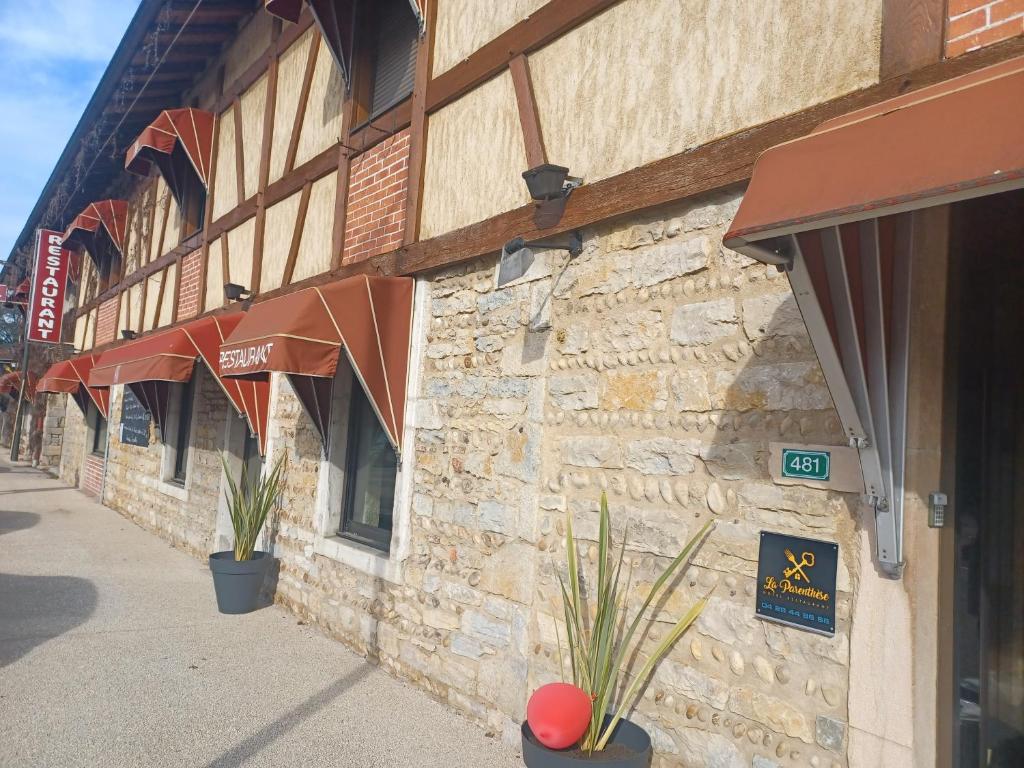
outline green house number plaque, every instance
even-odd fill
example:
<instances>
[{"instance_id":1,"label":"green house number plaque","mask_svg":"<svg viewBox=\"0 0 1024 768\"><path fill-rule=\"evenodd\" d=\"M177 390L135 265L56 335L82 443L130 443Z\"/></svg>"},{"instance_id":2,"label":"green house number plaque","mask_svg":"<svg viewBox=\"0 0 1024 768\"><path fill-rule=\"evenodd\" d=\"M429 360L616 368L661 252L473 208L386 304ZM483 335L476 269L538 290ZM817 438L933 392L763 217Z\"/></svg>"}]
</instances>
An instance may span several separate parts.
<instances>
[{"instance_id":1,"label":"green house number plaque","mask_svg":"<svg viewBox=\"0 0 1024 768\"><path fill-rule=\"evenodd\" d=\"M829 481L830 471L830 453L826 451L791 449L782 449L782 476L788 478L807 479L821 481Z\"/></svg>"}]
</instances>

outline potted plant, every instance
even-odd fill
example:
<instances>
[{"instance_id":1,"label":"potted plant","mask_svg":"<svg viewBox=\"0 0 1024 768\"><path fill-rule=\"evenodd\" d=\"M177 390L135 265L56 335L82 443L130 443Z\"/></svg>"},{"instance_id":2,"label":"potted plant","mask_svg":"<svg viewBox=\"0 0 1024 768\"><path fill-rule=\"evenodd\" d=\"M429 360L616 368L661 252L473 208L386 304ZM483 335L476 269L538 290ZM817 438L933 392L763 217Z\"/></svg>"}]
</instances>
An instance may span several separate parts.
<instances>
[{"instance_id":1,"label":"potted plant","mask_svg":"<svg viewBox=\"0 0 1024 768\"><path fill-rule=\"evenodd\" d=\"M606 768L647 768L652 758L651 738L644 729L626 718L657 665L700 614L708 599L703 597L680 618L657 647L650 651L639 670L627 677L640 645L649 632L650 619L646 611L665 594L665 590L711 530L714 521L707 523L693 536L653 584L642 604L632 614L627 605L628 578L624 585L621 572L626 548L626 531L617 554L613 551L607 497L602 493L600 508L597 575L594 584L584 584L570 514L566 539L567 581L560 578L566 631L565 644L572 683L567 682L562 637L558 639L563 682L541 687L531 698L522 728L523 758L528 768L577 768L594 763Z\"/></svg>"},{"instance_id":2,"label":"potted plant","mask_svg":"<svg viewBox=\"0 0 1024 768\"><path fill-rule=\"evenodd\" d=\"M234 549L212 553L209 558L218 607L221 613L236 614L251 612L259 606L259 596L272 560L270 553L255 550L257 539L271 509L277 502L281 487L281 474L285 454L281 454L270 473L258 475L250 481L243 467L240 483L235 483L222 454L221 459L228 485L226 494L234 536Z\"/></svg>"}]
</instances>

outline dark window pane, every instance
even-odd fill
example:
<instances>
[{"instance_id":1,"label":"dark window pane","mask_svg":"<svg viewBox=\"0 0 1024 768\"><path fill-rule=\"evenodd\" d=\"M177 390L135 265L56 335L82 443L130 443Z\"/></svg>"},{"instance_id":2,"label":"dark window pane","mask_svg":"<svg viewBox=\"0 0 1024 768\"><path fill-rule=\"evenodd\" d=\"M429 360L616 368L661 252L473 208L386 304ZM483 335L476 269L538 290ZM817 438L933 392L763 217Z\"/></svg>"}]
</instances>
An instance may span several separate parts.
<instances>
[{"instance_id":1,"label":"dark window pane","mask_svg":"<svg viewBox=\"0 0 1024 768\"><path fill-rule=\"evenodd\" d=\"M251 433L246 425L246 431L243 445L242 460L242 469L244 481L247 487L251 488L255 481L261 474L263 459L259 452L258 442L258 438Z\"/></svg>"},{"instance_id":2,"label":"dark window pane","mask_svg":"<svg viewBox=\"0 0 1024 768\"><path fill-rule=\"evenodd\" d=\"M181 385L179 410L177 426L175 437L175 458L173 478L177 481L183 483L186 477L187 465L187 453L189 445L195 377L193 376L187 384Z\"/></svg>"},{"instance_id":3,"label":"dark window pane","mask_svg":"<svg viewBox=\"0 0 1024 768\"><path fill-rule=\"evenodd\" d=\"M392 527L395 485L397 473L397 456L358 381L353 381L347 453L346 486L342 533L385 550L389 549Z\"/></svg>"},{"instance_id":4,"label":"dark window pane","mask_svg":"<svg viewBox=\"0 0 1024 768\"><path fill-rule=\"evenodd\" d=\"M93 436L91 452L96 455L103 455L105 451L107 432L107 421L102 415L96 406L90 402L89 407L89 418Z\"/></svg>"},{"instance_id":5,"label":"dark window pane","mask_svg":"<svg viewBox=\"0 0 1024 768\"><path fill-rule=\"evenodd\" d=\"M386 0L378 5L373 58L373 82L370 112L373 117L388 109L410 95L413 89L418 33L418 25L407 0Z\"/></svg>"}]
</instances>

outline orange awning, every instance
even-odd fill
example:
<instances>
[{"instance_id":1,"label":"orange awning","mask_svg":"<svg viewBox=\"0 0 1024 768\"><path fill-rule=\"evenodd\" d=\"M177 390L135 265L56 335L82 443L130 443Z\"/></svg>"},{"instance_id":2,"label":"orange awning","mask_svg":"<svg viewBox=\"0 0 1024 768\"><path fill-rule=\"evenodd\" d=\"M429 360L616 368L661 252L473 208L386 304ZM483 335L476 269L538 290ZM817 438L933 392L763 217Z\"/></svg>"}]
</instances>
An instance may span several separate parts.
<instances>
[{"instance_id":1,"label":"orange awning","mask_svg":"<svg viewBox=\"0 0 1024 768\"><path fill-rule=\"evenodd\" d=\"M91 399L104 417L108 418L109 388L88 386L89 375L96 362L96 355L84 355L55 363L44 374L37 385L36 391L46 393L70 393L85 414L87 397Z\"/></svg>"},{"instance_id":2,"label":"orange awning","mask_svg":"<svg viewBox=\"0 0 1024 768\"><path fill-rule=\"evenodd\" d=\"M289 374L297 392L325 438L329 421L330 389L342 347L393 445L399 451L403 426L412 314L413 279L405 277L373 277L360 275L253 305L220 349L220 374L229 378L273 371Z\"/></svg>"},{"instance_id":3,"label":"orange awning","mask_svg":"<svg viewBox=\"0 0 1024 768\"><path fill-rule=\"evenodd\" d=\"M236 410L247 417L252 431L258 437L261 451L265 450L266 431L269 408L269 376L255 377L248 380L225 379L219 375L216 360L222 342L244 317L244 313L238 313L203 318L123 344L100 355L89 378L90 386L130 385L162 429L167 409L167 384L171 382L184 383L191 378L196 360L201 358L213 374Z\"/></svg>"},{"instance_id":4,"label":"orange awning","mask_svg":"<svg viewBox=\"0 0 1024 768\"><path fill-rule=\"evenodd\" d=\"M877 556L882 569L896 577L902 572L903 489L905 472L911 252L914 211L1024 187L1024 57L918 90L827 122L807 136L766 150L758 160L749 186L723 243L729 247L786 271L847 438L860 454L866 496L875 508Z\"/></svg>"},{"instance_id":5,"label":"orange awning","mask_svg":"<svg viewBox=\"0 0 1024 768\"><path fill-rule=\"evenodd\" d=\"M186 154L203 185L209 188L215 116L210 112L192 108L164 110L137 138L127 153L125 166L128 171L140 175L147 175L153 162L157 165L170 185L174 172L170 167L170 156L178 145Z\"/></svg>"},{"instance_id":6,"label":"orange awning","mask_svg":"<svg viewBox=\"0 0 1024 768\"><path fill-rule=\"evenodd\" d=\"M91 252L95 236L101 225L120 254L124 253L127 225L128 202L121 200L103 200L91 203L73 220L63 235L63 245L67 248L74 248L79 245L83 246Z\"/></svg>"}]
</instances>

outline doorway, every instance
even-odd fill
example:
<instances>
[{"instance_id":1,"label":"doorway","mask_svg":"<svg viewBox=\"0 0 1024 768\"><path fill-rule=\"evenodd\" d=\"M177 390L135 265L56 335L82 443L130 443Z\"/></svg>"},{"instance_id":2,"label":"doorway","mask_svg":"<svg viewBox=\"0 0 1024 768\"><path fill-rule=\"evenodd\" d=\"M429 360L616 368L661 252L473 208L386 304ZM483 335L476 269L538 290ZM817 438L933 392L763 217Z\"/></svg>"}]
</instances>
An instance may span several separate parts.
<instances>
[{"instance_id":1,"label":"doorway","mask_svg":"<svg viewBox=\"0 0 1024 768\"><path fill-rule=\"evenodd\" d=\"M955 564L954 604L955 752L957 768L1024 768L1024 341L1024 193L1014 192L958 204L953 223L951 284L955 289L952 323L956 353L956 466L954 510Z\"/></svg>"}]
</instances>

